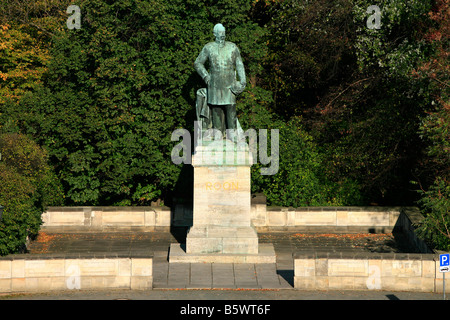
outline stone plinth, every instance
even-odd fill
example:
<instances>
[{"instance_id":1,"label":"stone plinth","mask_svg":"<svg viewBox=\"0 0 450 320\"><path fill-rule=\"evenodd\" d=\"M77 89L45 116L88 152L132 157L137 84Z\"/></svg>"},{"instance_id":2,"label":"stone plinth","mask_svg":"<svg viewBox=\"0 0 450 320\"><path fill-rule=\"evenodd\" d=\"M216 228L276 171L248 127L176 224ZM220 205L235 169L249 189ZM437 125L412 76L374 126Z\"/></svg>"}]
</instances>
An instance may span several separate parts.
<instances>
[{"instance_id":1,"label":"stone plinth","mask_svg":"<svg viewBox=\"0 0 450 320\"><path fill-rule=\"evenodd\" d=\"M198 146L192 160L192 164L194 168L193 217L193 225L187 234L185 251L176 246L171 249L170 262L205 262L210 261L221 262L268 261L274 262L275 256L273 250L265 250L264 254L259 252L258 237L257 233L251 222L251 179L250 168L252 164L252 156L246 144L234 144L226 140ZM262 258L262 256L269 257L268 259Z\"/></svg>"},{"instance_id":2,"label":"stone plinth","mask_svg":"<svg viewBox=\"0 0 450 320\"><path fill-rule=\"evenodd\" d=\"M186 253L191 254L217 253L228 254L258 254L258 239L257 234L251 223L251 204L250 169L252 162L251 154L246 144L236 145L227 140L211 143L206 146L197 146L191 162L194 167L194 179L193 226L187 235L186 246Z\"/></svg>"},{"instance_id":3,"label":"stone plinth","mask_svg":"<svg viewBox=\"0 0 450 320\"><path fill-rule=\"evenodd\" d=\"M229 226L231 227L210 225L211 226L194 226L189 232L186 243L187 253L197 254L198 253L214 253L237 254L258 254L258 237L256 232L253 227L249 226Z\"/></svg>"}]
</instances>

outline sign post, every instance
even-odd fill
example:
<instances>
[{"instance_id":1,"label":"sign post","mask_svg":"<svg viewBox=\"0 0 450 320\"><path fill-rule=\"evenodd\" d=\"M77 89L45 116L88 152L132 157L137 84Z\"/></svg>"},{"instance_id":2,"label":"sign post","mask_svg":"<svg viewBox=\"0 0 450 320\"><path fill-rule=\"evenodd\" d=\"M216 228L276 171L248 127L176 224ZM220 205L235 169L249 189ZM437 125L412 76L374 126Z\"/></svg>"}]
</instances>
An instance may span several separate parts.
<instances>
[{"instance_id":1,"label":"sign post","mask_svg":"<svg viewBox=\"0 0 450 320\"><path fill-rule=\"evenodd\" d=\"M443 298L445 301L445 273L450 271L450 254L440 254L439 259L440 257L440 272L444 273L443 274Z\"/></svg>"}]
</instances>

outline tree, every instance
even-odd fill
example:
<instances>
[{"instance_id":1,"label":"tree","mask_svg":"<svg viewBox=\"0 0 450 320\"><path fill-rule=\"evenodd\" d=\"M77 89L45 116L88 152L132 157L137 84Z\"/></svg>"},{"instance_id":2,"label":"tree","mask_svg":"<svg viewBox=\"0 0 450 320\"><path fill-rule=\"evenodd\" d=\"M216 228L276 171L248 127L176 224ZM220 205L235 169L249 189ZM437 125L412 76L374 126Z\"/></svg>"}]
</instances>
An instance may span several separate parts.
<instances>
[{"instance_id":1,"label":"tree","mask_svg":"<svg viewBox=\"0 0 450 320\"><path fill-rule=\"evenodd\" d=\"M420 38L420 32L427 27L428 19L426 15L430 7L430 1L411 1L405 2L390 0L378 2L381 12L381 29L368 29L366 22L369 16L367 9L373 4L369 1L317 1L305 3L291 0L271 5L274 14L270 26L270 51L267 71L266 86L277 95L276 112L288 118L296 114L302 115L305 128L313 137L324 157L327 178L335 182L343 182L347 177L358 184L368 203L389 204L407 204L414 200L409 183L414 169L421 155L422 144L417 133L420 121L425 109L431 102L427 80L411 79L410 72L430 54L430 46Z\"/></svg>"},{"instance_id":2,"label":"tree","mask_svg":"<svg viewBox=\"0 0 450 320\"><path fill-rule=\"evenodd\" d=\"M422 121L419 132L421 137L428 147L424 151L424 157L416 173L417 177L416 183L420 186L419 193L421 197L419 203L425 218L419 229L420 235L425 239L429 240L437 249L450 250L450 135L449 74L450 68L448 64L449 50L449 28L448 21L450 17L450 2L446 0L438 0L435 4L429 14L433 24L423 35L424 39L433 45L434 50L428 61L424 62L413 71L412 76L421 79L426 79L430 81L430 94L433 100Z\"/></svg>"},{"instance_id":3,"label":"tree","mask_svg":"<svg viewBox=\"0 0 450 320\"><path fill-rule=\"evenodd\" d=\"M244 130L251 129L266 129L269 135L264 138L259 132L258 139L258 162L252 166L252 193L265 193L269 205L298 207L305 206L352 205L362 204L362 199L357 184L349 178L336 183L330 180L323 172L324 158L313 138L305 129L301 117L296 117L284 122L281 117L270 111L269 107L272 102L272 96L270 92L260 88L250 88L244 92L238 108L239 118ZM261 139L266 139L268 146L266 152L268 156L273 155L270 164L262 164L260 157ZM280 154L272 153L275 146L271 144L272 129L278 130L279 134L278 148ZM279 169L274 174L266 175L261 175L261 167L271 167ZM278 162L277 166L273 162Z\"/></svg>"},{"instance_id":4,"label":"tree","mask_svg":"<svg viewBox=\"0 0 450 320\"><path fill-rule=\"evenodd\" d=\"M65 9L70 1L66 0L34 1L4 0L0 8L0 104L4 103L7 98L16 101L24 94L34 90L42 81L42 77L47 68L47 64L50 58L49 51L51 37L57 29L61 29Z\"/></svg>"},{"instance_id":5,"label":"tree","mask_svg":"<svg viewBox=\"0 0 450 320\"><path fill-rule=\"evenodd\" d=\"M0 134L0 151L2 156L0 163L0 202L4 207L3 219L0 223L0 255L13 253L24 249L27 237L37 235L41 222L41 215L47 206L54 205L59 205L63 203L62 188L47 161L47 155L45 151L25 135L15 134Z\"/></svg>"},{"instance_id":6,"label":"tree","mask_svg":"<svg viewBox=\"0 0 450 320\"><path fill-rule=\"evenodd\" d=\"M262 29L248 19L251 1L241 2L233 0L219 1L137 1L123 0L114 2L95 0L86 0L78 3L81 9L82 29L66 30L55 30L52 38L51 59L42 85L23 98L19 106L6 105L8 116L19 110L19 126L49 150L50 161L54 164L66 192L67 204L113 205L147 204L159 198L168 200L182 168L170 162L170 155L173 143L170 139L172 130L182 127L192 130L194 121L195 91L205 85L196 74L192 62L205 43L212 40L212 29L220 14L222 22L227 28L228 40L238 42L249 70L257 70L259 55L253 53L257 39Z\"/></svg>"}]
</instances>

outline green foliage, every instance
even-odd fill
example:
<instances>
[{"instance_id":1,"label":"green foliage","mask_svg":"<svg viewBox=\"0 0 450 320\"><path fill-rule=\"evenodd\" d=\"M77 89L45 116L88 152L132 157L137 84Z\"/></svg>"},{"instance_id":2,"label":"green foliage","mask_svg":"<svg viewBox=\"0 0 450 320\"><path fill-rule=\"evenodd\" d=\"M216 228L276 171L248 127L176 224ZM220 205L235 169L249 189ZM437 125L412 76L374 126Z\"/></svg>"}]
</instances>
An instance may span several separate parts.
<instances>
[{"instance_id":1,"label":"green foliage","mask_svg":"<svg viewBox=\"0 0 450 320\"><path fill-rule=\"evenodd\" d=\"M427 18L427 14L431 8L431 1L415 0L410 1L392 0L384 0L375 2L368 0L356 0L354 3L353 12L357 35L355 46L358 64L361 70L372 71L382 69L387 77L406 76L419 61L423 60L427 51L426 41L416 38ZM366 27L366 22L369 15L366 11L369 6L375 4L381 9L381 24L380 29L370 29Z\"/></svg>"},{"instance_id":2,"label":"green foliage","mask_svg":"<svg viewBox=\"0 0 450 320\"><path fill-rule=\"evenodd\" d=\"M257 40L264 33L262 28L250 21L248 14L252 1L155 1L125 0L117 1L85 0L74 4L80 5L82 17L82 28L78 30L63 29L55 32L50 52L51 58L42 85L31 94L24 96L19 106L5 105L3 118L19 119L18 127L36 138L38 142L49 150L49 156L64 187L67 204L88 205L144 205L170 194L181 172L181 168L171 163L170 154L173 144L170 138L173 130L180 127L192 129L195 115L194 109L195 91L204 85L194 70L192 62L205 43L213 40L212 31L214 24L220 21L227 26L228 39L239 44L248 70L259 70L258 61L264 51Z\"/></svg>"},{"instance_id":3,"label":"green foliage","mask_svg":"<svg viewBox=\"0 0 450 320\"><path fill-rule=\"evenodd\" d=\"M435 248L439 250L450 251L450 186L449 182L441 178L437 178L433 185L426 191L421 191L422 196L419 202L425 215L425 218L418 229L419 235L424 239L428 240L429 243L433 244Z\"/></svg>"},{"instance_id":4,"label":"green foliage","mask_svg":"<svg viewBox=\"0 0 450 320\"><path fill-rule=\"evenodd\" d=\"M307 133L303 127L301 118L293 118L288 122L283 121L277 116L269 111L266 105L271 103L271 93L261 88L256 87L246 90L240 102L239 117L244 130L251 128L263 128L268 130L267 143L268 141L267 156L271 155L273 146L271 144L271 129L279 130L279 169L275 175L261 175L261 168L273 165L273 163L264 165L259 162L252 166L252 193L261 192L265 194L269 205L301 207L300 206L352 205L360 204L362 200L356 183L349 179L337 182L330 181L327 176L323 174L323 156L314 142L312 136ZM261 143L259 139L258 152Z\"/></svg>"},{"instance_id":5,"label":"green foliage","mask_svg":"<svg viewBox=\"0 0 450 320\"><path fill-rule=\"evenodd\" d=\"M347 76L351 73L355 63L353 48L355 33L351 14L352 6L352 0L341 0L331 1L321 0L308 2L293 0L278 1L266 8L259 9L270 16L266 25L268 30L266 39L269 51L264 63L263 86L274 93L274 103L272 107L277 113L287 118L293 115L304 115L305 109L317 104L319 99L329 87L341 82Z\"/></svg>"},{"instance_id":6,"label":"green foliage","mask_svg":"<svg viewBox=\"0 0 450 320\"><path fill-rule=\"evenodd\" d=\"M66 205L147 205L160 199L169 204L172 196L192 198L189 181L192 177L191 167L174 165L169 158L175 143L170 140L172 131L178 127L193 131L195 92L205 85L193 69L193 61L204 45L213 40L212 29L216 23L223 23L227 29L227 39L236 43L241 51L248 77L247 88L237 101L238 117L244 129L279 129L279 171L273 176L260 175L261 163L252 167L252 192L264 192L270 204L285 206L382 204L413 204L416 199L409 183L417 175L426 183L423 204L432 217L434 208L445 213L435 195L446 190L442 183L448 181L448 122L448 8L442 0L379 0L319 0L315 1L209 0L82 0L73 2L65 0L25 2L7 0L6 10L0 10L1 40L0 77L2 82L0 108L0 132L24 132L48 150L49 159L64 190ZM53 203L59 196L48 197L55 179L49 171L38 178L32 175L36 166L45 165L37 155L27 159L17 149L2 165L8 167L1 174L12 183L3 185L0 198L16 192L21 211L6 209L6 217L13 212L24 212L11 226L29 221L35 227L33 206L37 203ZM82 29L69 31L65 25L65 9L69 3L81 6ZM381 29L368 29L366 25L369 5L378 5L381 10Z\"/></svg>"},{"instance_id":7,"label":"green foliage","mask_svg":"<svg viewBox=\"0 0 450 320\"><path fill-rule=\"evenodd\" d=\"M2 157L0 163L0 204L5 207L2 220L0 224L0 255L16 252L23 248L27 237L37 234L41 221L41 215L46 206L63 204L62 189L56 177L47 163L47 156L46 152L26 136L17 134L0 134L0 150Z\"/></svg>"}]
</instances>

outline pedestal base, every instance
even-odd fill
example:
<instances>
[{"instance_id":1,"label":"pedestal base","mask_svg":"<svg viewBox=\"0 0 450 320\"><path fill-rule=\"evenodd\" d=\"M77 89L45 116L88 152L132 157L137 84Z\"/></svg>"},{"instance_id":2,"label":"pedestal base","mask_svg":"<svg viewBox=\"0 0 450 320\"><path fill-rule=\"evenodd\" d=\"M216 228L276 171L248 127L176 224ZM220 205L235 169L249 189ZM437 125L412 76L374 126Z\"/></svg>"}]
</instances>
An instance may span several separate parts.
<instances>
[{"instance_id":1,"label":"pedestal base","mask_svg":"<svg viewBox=\"0 0 450 320\"><path fill-rule=\"evenodd\" d=\"M256 230L250 226L220 226L209 225L205 226L194 226L190 229L186 239L187 254L209 254L213 253L228 254L258 254L258 238Z\"/></svg>"},{"instance_id":2,"label":"pedestal base","mask_svg":"<svg viewBox=\"0 0 450 320\"><path fill-rule=\"evenodd\" d=\"M171 244L169 255L169 263L254 263L276 263L276 256L273 244L260 244L259 249L257 254L230 254L218 253L190 254L186 253L184 246L177 243L175 244Z\"/></svg>"}]
</instances>

